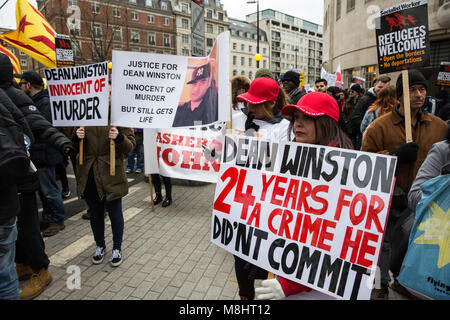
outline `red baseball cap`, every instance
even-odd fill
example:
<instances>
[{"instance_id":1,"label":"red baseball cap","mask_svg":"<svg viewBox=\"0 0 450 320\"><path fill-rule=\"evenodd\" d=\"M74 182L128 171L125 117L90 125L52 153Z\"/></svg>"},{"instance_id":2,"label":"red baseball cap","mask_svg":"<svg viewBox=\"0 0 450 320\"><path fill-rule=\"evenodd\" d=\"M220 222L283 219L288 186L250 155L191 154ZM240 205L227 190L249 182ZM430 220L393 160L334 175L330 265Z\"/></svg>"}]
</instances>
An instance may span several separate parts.
<instances>
[{"instance_id":1,"label":"red baseball cap","mask_svg":"<svg viewBox=\"0 0 450 320\"><path fill-rule=\"evenodd\" d=\"M336 100L328 94L320 92L312 92L303 96L297 103L297 105L285 105L281 111L282 116L288 117L292 116L295 111L299 110L310 116L317 117L325 115L329 116L337 122L339 119L339 107Z\"/></svg>"},{"instance_id":2,"label":"red baseball cap","mask_svg":"<svg viewBox=\"0 0 450 320\"><path fill-rule=\"evenodd\" d=\"M247 93L242 94L237 97L238 101L245 101L251 104L259 104L263 103L267 101L276 101L278 97L279 91L279 87L278 83L274 80L270 78L266 77L260 77L262 78L257 78L253 80Z\"/></svg>"}]
</instances>

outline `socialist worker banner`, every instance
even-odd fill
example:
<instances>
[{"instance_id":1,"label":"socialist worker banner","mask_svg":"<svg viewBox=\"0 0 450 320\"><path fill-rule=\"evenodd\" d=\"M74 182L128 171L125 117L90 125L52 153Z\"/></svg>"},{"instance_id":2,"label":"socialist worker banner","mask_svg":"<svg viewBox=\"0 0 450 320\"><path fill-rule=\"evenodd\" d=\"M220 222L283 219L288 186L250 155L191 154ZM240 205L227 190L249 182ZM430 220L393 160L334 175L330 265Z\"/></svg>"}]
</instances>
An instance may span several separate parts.
<instances>
[{"instance_id":1,"label":"socialist worker banner","mask_svg":"<svg viewBox=\"0 0 450 320\"><path fill-rule=\"evenodd\" d=\"M141 128L162 128L204 126L220 121L229 121L230 115L229 52L229 32L224 32L219 35L208 57L190 57L137 52L113 51L112 60L112 103L111 124L119 126Z\"/></svg>"},{"instance_id":2,"label":"socialist worker banner","mask_svg":"<svg viewBox=\"0 0 450 320\"><path fill-rule=\"evenodd\" d=\"M379 69L381 74L400 71L405 69L427 67L430 63L430 54L427 0L417 0L398 4L382 10L377 18L377 23L380 27L376 29L376 37Z\"/></svg>"},{"instance_id":3,"label":"socialist worker banner","mask_svg":"<svg viewBox=\"0 0 450 320\"><path fill-rule=\"evenodd\" d=\"M51 107L52 120L55 127L80 126L108 126L109 100L108 71L108 62L103 62L95 64L62 68L46 69L44 71L47 81Z\"/></svg>"},{"instance_id":4,"label":"socialist worker banner","mask_svg":"<svg viewBox=\"0 0 450 320\"><path fill-rule=\"evenodd\" d=\"M211 239L213 243L249 262L273 273L339 299L369 299L383 240L394 183L396 157L364 152L289 142L267 141L259 139L226 134L222 153L221 166L214 199L211 229Z\"/></svg>"},{"instance_id":5,"label":"socialist worker banner","mask_svg":"<svg viewBox=\"0 0 450 320\"><path fill-rule=\"evenodd\" d=\"M215 123L217 124L203 127L188 128L148 129L144 129L144 147L145 173L150 174L157 173L167 177L189 180L216 183L218 178L218 174L220 169L220 160L209 156L205 149L212 149L223 137L221 131L226 123Z\"/></svg>"}]
</instances>

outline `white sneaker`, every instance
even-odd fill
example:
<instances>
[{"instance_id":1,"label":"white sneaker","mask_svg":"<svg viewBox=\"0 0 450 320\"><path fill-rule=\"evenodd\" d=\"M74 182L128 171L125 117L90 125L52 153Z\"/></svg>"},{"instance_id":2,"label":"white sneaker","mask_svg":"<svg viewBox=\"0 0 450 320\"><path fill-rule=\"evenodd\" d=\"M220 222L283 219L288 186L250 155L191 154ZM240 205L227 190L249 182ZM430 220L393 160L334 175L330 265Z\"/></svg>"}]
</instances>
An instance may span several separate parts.
<instances>
[{"instance_id":1,"label":"white sneaker","mask_svg":"<svg viewBox=\"0 0 450 320\"><path fill-rule=\"evenodd\" d=\"M122 262L122 258L121 251L117 249L115 249L112 251L112 255L109 261L111 265L111 266L115 267L119 266Z\"/></svg>"},{"instance_id":2,"label":"white sneaker","mask_svg":"<svg viewBox=\"0 0 450 320\"><path fill-rule=\"evenodd\" d=\"M93 265L94 264L99 264L103 261L105 253L106 248L104 247L97 247L97 248L92 258Z\"/></svg>"}]
</instances>

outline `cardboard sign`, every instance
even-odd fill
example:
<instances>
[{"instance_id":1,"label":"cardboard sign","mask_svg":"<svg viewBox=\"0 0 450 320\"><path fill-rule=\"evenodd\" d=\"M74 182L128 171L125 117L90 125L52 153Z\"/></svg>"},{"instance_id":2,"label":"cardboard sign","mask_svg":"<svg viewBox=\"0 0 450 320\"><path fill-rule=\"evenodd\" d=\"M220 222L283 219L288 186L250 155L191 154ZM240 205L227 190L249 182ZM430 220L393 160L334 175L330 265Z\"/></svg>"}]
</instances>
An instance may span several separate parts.
<instances>
[{"instance_id":1,"label":"cardboard sign","mask_svg":"<svg viewBox=\"0 0 450 320\"><path fill-rule=\"evenodd\" d=\"M82 66L48 69L44 70L47 81L50 98L53 125L57 127L74 126L104 126L108 125L109 94L108 79L108 62L100 63Z\"/></svg>"},{"instance_id":2,"label":"cardboard sign","mask_svg":"<svg viewBox=\"0 0 450 320\"><path fill-rule=\"evenodd\" d=\"M428 66L430 62L430 51L428 21L428 17L427 0L417 0L398 4L383 10L379 14L378 18L380 28L376 28L376 37L379 69L381 74L400 71L412 68L418 68Z\"/></svg>"},{"instance_id":3,"label":"cardboard sign","mask_svg":"<svg viewBox=\"0 0 450 320\"><path fill-rule=\"evenodd\" d=\"M112 107L111 121L112 125L128 127L145 128L162 128L203 126L220 121L228 121L230 112L229 77L229 32L225 32L219 35L209 56L205 58L178 56L136 52L113 51L112 64Z\"/></svg>"},{"instance_id":4,"label":"cardboard sign","mask_svg":"<svg viewBox=\"0 0 450 320\"><path fill-rule=\"evenodd\" d=\"M450 86L450 62L441 62L440 66L440 70L439 70L437 82L436 84L439 86Z\"/></svg>"},{"instance_id":5,"label":"cardboard sign","mask_svg":"<svg viewBox=\"0 0 450 320\"><path fill-rule=\"evenodd\" d=\"M218 123L218 124L205 127L201 127L180 129L144 129L144 146L145 174L150 174L157 173L169 177L187 180L199 181L213 183L217 182L220 166L220 159L214 159L206 157L204 147L212 149L211 146L222 137L221 131L226 123Z\"/></svg>"},{"instance_id":6,"label":"cardboard sign","mask_svg":"<svg viewBox=\"0 0 450 320\"><path fill-rule=\"evenodd\" d=\"M219 178L216 186L211 229L211 241L217 245L251 263L280 276L302 284L339 299L370 299L376 268L381 250L394 184L396 158L378 154L299 143L259 140L255 138L227 135L224 144Z\"/></svg>"}]
</instances>

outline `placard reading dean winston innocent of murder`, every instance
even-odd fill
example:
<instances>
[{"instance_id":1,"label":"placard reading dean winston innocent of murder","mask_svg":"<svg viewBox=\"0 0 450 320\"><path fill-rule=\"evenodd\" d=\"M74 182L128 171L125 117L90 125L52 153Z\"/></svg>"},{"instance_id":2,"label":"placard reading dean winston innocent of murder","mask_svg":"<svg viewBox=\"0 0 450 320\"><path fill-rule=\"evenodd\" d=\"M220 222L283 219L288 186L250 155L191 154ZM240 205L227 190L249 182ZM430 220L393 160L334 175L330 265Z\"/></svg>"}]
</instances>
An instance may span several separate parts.
<instances>
[{"instance_id":1,"label":"placard reading dean winston innocent of murder","mask_svg":"<svg viewBox=\"0 0 450 320\"><path fill-rule=\"evenodd\" d=\"M245 260L266 270L339 299L370 299L376 268L381 250L394 184L396 157L330 147L289 142L267 141L255 138L226 135L222 151L222 160L214 199L211 232L212 242Z\"/></svg>"},{"instance_id":2,"label":"placard reading dean winston innocent of murder","mask_svg":"<svg viewBox=\"0 0 450 320\"><path fill-rule=\"evenodd\" d=\"M398 4L380 11L380 15L377 19L376 37L379 69L381 74L400 71L405 69L425 67L430 64L430 54L427 0L417 0Z\"/></svg>"},{"instance_id":3,"label":"placard reading dean winston innocent of murder","mask_svg":"<svg viewBox=\"0 0 450 320\"><path fill-rule=\"evenodd\" d=\"M221 121L229 121L230 108L229 85L229 32L224 32L219 35L208 57L192 57L138 52L112 51L112 99L111 124L118 126L141 128L164 128L202 126Z\"/></svg>"},{"instance_id":4,"label":"placard reading dean winston innocent of murder","mask_svg":"<svg viewBox=\"0 0 450 320\"><path fill-rule=\"evenodd\" d=\"M61 68L45 69L44 71L47 81L51 107L53 126L57 127L76 126L104 126L108 125L109 94L108 77L108 62L104 62L90 65Z\"/></svg>"}]
</instances>

